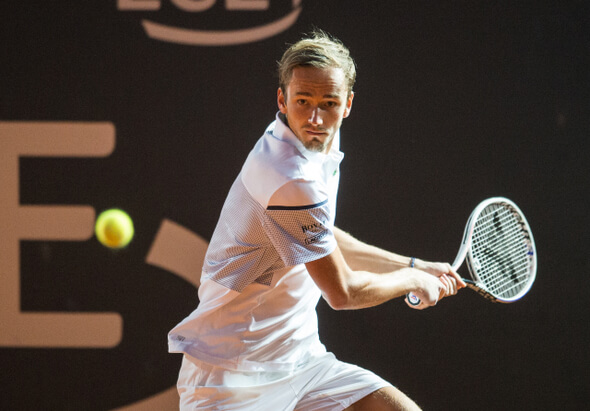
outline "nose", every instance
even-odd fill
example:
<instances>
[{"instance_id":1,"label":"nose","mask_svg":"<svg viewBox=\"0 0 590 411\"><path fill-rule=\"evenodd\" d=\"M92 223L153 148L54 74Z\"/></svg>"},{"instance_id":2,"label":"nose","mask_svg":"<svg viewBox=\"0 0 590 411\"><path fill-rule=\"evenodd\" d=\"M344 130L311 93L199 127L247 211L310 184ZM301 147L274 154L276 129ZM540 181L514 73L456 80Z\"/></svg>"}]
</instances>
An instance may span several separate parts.
<instances>
[{"instance_id":1,"label":"nose","mask_svg":"<svg viewBox=\"0 0 590 411\"><path fill-rule=\"evenodd\" d=\"M308 121L311 125L317 126L322 124L323 122L320 113L320 108L318 107L314 107L316 108L313 108L310 114Z\"/></svg>"}]
</instances>

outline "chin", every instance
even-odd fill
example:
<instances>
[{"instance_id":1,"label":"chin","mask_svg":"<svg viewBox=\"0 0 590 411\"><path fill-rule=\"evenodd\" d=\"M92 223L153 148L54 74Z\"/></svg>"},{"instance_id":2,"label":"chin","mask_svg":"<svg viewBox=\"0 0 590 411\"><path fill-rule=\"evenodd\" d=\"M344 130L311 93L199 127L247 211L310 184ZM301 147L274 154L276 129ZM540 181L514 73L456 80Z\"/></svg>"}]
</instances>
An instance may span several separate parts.
<instances>
[{"instance_id":1,"label":"chin","mask_svg":"<svg viewBox=\"0 0 590 411\"><path fill-rule=\"evenodd\" d=\"M323 152L327 146L327 142L322 142L316 139L314 139L305 143L304 144L305 148L311 151L318 152Z\"/></svg>"}]
</instances>

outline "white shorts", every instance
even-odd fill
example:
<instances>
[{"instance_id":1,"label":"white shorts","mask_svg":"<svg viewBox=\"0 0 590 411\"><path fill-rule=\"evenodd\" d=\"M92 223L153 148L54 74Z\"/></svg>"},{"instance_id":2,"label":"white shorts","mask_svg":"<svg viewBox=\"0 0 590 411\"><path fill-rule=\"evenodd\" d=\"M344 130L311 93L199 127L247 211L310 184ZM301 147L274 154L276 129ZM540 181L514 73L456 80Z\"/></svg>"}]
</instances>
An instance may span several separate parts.
<instances>
[{"instance_id":1,"label":"white shorts","mask_svg":"<svg viewBox=\"0 0 590 411\"><path fill-rule=\"evenodd\" d=\"M204 363L188 355L184 355L177 386L180 397L180 411L210 410L273 411L311 410L316 411L340 411L373 392L390 384L373 373L354 365L338 361L333 354L327 353L293 372L245 372L230 370Z\"/></svg>"}]
</instances>

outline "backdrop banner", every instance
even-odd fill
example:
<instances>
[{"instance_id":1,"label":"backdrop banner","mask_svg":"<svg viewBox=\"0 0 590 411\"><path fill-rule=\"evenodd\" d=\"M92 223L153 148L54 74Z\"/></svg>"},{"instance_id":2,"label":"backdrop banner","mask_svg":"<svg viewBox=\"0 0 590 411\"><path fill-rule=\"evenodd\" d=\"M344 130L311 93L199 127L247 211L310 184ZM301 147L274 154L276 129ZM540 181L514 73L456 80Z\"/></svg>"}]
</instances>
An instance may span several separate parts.
<instances>
[{"instance_id":1,"label":"backdrop banner","mask_svg":"<svg viewBox=\"0 0 590 411\"><path fill-rule=\"evenodd\" d=\"M576 0L533 2L498 1L450 2L329 0L140 0L31 2L3 0L0 9L0 359L1 410L178 410L175 385L182 356L167 353L167 332L198 305L197 289L204 255L227 193L247 155L278 109L276 63L287 46L315 27L331 32L349 47L358 67L354 104L341 129L342 162L337 225L362 240L398 253L435 261L449 261L455 257L469 213L483 198L501 196L513 200L529 219L538 250L538 276L530 292L515 304L492 304L468 289L426 311L410 310L400 298L374 308L348 312L332 310L322 299L318 307L321 339L339 359L373 370L416 400L425 410L502 410L581 409L590 402L587 343L590 339L589 257L590 117L590 3ZM102 210L121 208L132 218L135 233L127 248L107 248L94 237L94 222Z\"/></svg>"}]
</instances>

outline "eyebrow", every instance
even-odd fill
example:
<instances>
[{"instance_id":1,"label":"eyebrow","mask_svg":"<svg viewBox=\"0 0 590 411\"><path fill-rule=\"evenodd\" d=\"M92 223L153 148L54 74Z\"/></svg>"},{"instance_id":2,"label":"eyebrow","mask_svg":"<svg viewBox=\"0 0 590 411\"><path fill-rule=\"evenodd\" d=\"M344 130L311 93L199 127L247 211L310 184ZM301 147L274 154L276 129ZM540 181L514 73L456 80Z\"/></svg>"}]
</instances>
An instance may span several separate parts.
<instances>
[{"instance_id":1,"label":"eyebrow","mask_svg":"<svg viewBox=\"0 0 590 411\"><path fill-rule=\"evenodd\" d=\"M296 96L303 96L312 97L312 93L300 91L295 93ZM337 94L326 94L322 96L324 97L322 98L327 98L338 99L341 97Z\"/></svg>"}]
</instances>

